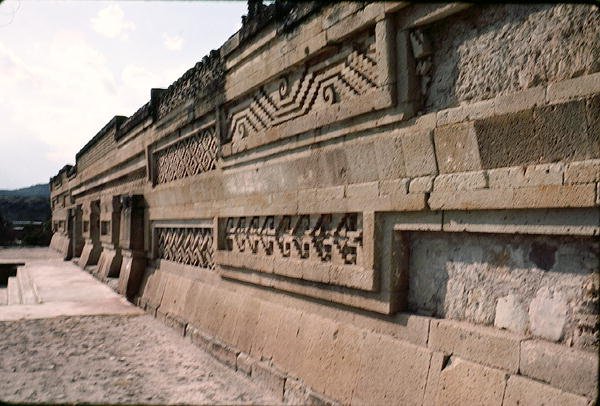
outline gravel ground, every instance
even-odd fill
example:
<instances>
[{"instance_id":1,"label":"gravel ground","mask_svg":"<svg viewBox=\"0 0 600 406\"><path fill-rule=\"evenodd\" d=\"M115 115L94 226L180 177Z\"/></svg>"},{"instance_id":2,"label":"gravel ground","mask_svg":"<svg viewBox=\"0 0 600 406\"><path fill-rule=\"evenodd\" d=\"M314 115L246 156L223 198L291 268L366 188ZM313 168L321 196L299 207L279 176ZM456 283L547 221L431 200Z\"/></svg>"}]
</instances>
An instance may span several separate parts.
<instances>
[{"instance_id":1,"label":"gravel ground","mask_svg":"<svg viewBox=\"0 0 600 406\"><path fill-rule=\"evenodd\" d=\"M221 364L206 353L151 317L145 316L89 316L6 322L0 322L0 402L100 403L157 404L272 404L277 403L269 394L244 376L233 371Z\"/></svg>"}]
</instances>

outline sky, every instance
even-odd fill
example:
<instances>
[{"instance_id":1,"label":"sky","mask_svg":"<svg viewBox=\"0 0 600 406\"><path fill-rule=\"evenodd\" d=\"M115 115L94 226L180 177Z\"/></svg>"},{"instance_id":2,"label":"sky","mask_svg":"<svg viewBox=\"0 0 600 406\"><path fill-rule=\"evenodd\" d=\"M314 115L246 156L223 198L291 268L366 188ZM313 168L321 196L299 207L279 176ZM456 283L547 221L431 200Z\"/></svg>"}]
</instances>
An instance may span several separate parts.
<instances>
[{"instance_id":1,"label":"sky","mask_svg":"<svg viewBox=\"0 0 600 406\"><path fill-rule=\"evenodd\" d=\"M247 12L247 1L162 1L6 0L0 4L0 189L12 189L45 182L67 163L74 164L76 153L115 115L129 116L150 99L150 88L166 88L212 49L216 49L241 27L241 16Z\"/></svg>"}]
</instances>

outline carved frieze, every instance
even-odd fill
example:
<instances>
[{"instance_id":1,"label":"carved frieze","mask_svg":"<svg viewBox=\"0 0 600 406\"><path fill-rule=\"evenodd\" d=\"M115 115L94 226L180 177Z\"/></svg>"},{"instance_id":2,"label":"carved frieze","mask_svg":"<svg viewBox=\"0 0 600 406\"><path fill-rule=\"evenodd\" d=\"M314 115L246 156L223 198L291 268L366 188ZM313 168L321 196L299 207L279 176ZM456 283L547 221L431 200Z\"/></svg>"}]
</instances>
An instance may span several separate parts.
<instances>
[{"instance_id":1,"label":"carved frieze","mask_svg":"<svg viewBox=\"0 0 600 406\"><path fill-rule=\"evenodd\" d=\"M172 261L186 265L190 265L210 269L214 268L213 257L213 235L212 228L188 227L160 227L155 229L155 236L157 248L157 258Z\"/></svg>"},{"instance_id":2,"label":"carved frieze","mask_svg":"<svg viewBox=\"0 0 600 406\"><path fill-rule=\"evenodd\" d=\"M279 275L291 278L342 286L371 291L375 289L373 265L365 260L362 213L328 213L295 215L232 217L221 219L219 245L216 261L221 266L248 269L252 271Z\"/></svg>"},{"instance_id":3,"label":"carved frieze","mask_svg":"<svg viewBox=\"0 0 600 406\"><path fill-rule=\"evenodd\" d=\"M154 165L154 184L160 184L195 175L215 169L217 160L218 144L215 127L211 126L196 134L177 141L174 143L153 153Z\"/></svg>"},{"instance_id":4,"label":"carved frieze","mask_svg":"<svg viewBox=\"0 0 600 406\"><path fill-rule=\"evenodd\" d=\"M223 132L223 141L231 144L232 153L273 141L274 136L282 138L363 112L388 106L392 103L388 88L381 87L380 47L375 41L375 29L371 29L336 49L312 59L305 64L287 72L278 78L264 84L252 93L235 101L225 108L225 116Z\"/></svg>"}]
</instances>

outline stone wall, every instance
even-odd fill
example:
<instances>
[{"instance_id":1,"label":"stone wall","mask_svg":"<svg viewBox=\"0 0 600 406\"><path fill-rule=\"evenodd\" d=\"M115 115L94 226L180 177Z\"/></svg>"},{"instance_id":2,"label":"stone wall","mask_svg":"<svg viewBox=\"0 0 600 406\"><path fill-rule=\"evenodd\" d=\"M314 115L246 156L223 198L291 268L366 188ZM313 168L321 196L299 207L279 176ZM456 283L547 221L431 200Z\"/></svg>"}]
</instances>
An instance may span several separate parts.
<instances>
[{"instance_id":1,"label":"stone wall","mask_svg":"<svg viewBox=\"0 0 600 406\"><path fill-rule=\"evenodd\" d=\"M587 5L483 6L387 3L301 4L277 1L268 7L253 2L242 29L166 90L152 89L151 100L131 117L112 121L78 154L76 166L62 171L52 180L53 217L59 225L52 246L75 256L76 230L67 225L91 222L91 210L79 210L100 201L100 231L85 231L85 253L101 249L98 265L85 268L104 280L119 278L119 291L229 365L263 383L288 403L338 402L360 404L589 404L597 397L600 234L600 131L597 114L600 93L598 13ZM111 144L105 160L88 159ZM102 221L112 226L102 235Z\"/></svg>"}]
</instances>

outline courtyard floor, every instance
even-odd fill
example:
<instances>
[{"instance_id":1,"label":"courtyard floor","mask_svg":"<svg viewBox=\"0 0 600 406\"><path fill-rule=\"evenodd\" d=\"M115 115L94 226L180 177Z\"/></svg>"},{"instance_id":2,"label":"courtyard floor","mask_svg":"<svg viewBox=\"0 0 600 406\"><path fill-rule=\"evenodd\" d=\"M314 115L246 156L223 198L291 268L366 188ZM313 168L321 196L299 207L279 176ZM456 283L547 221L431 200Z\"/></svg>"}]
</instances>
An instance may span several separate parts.
<instances>
[{"instance_id":1,"label":"courtyard floor","mask_svg":"<svg viewBox=\"0 0 600 406\"><path fill-rule=\"evenodd\" d=\"M0 402L16 402L130 404L274 404L278 403L269 393L244 376L223 365L201 349L123 299L109 288L70 262L63 262L52 250L41 249L0 249L0 260L21 260L26 263L25 273L35 292L36 303L0 305Z\"/></svg>"}]
</instances>

